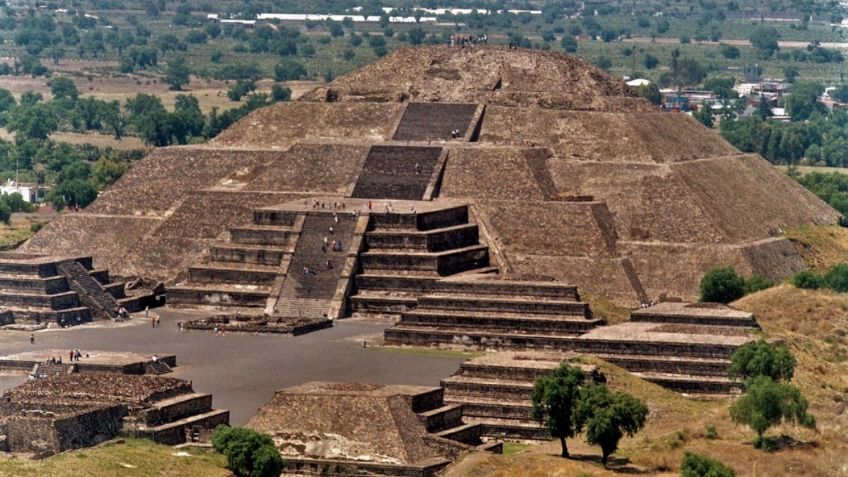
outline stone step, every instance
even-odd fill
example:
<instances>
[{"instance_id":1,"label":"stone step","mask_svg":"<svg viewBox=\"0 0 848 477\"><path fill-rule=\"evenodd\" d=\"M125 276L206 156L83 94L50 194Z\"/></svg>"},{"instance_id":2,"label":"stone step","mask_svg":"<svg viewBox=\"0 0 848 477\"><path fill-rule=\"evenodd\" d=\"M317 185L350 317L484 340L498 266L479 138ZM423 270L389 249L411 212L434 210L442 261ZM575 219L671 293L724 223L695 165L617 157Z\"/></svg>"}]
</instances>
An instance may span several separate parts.
<instances>
[{"instance_id":1,"label":"stone step","mask_svg":"<svg viewBox=\"0 0 848 477\"><path fill-rule=\"evenodd\" d=\"M499 398L489 398L476 395L469 395L448 393L445 398L445 402L462 405L463 413L463 418L472 417L485 417L503 419L512 419L531 420L532 403L528 400L514 400Z\"/></svg>"},{"instance_id":2,"label":"stone step","mask_svg":"<svg viewBox=\"0 0 848 477\"><path fill-rule=\"evenodd\" d=\"M440 326L463 327L485 329L499 329L528 332L536 331L545 332L582 333L602 324L604 320L594 319L586 319L581 316L568 316L547 314L533 315L529 314L499 313L494 316L490 313L485 315L472 311L435 310L418 308L404 313L401 318L400 325L425 326Z\"/></svg>"},{"instance_id":3,"label":"stone step","mask_svg":"<svg viewBox=\"0 0 848 477\"><path fill-rule=\"evenodd\" d=\"M393 139L398 140L413 140L417 141L458 139L452 137L452 131L459 130L459 140L465 136L467 131L472 128L472 122L477 108L477 104L459 103L409 103L394 134Z\"/></svg>"},{"instance_id":4,"label":"stone step","mask_svg":"<svg viewBox=\"0 0 848 477\"><path fill-rule=\"evenodd\" d=\"M741 394L744 389L744 384L740 381L725 377L707 376L697 376L677 374L642 372L634 372L633 375L671 390L682 393L693 394Z\"/></svg>"},{"instance_id":5,"label":"stone step","mask_svg":"<svg viewBox=\"0 0 848 477\"><path fill-rule=\"evenodd\" d=\"M37 307L15 306L4 305L4 309L10 311L18 322L23 321L37 323L49 323L51 322L68 326L74 326L92 321L91 309L81 306L59 310L43 307Z\"/></svg>"},{"instance_id":6,"label":"stone step","mask_svg":"<svg viewBox=\"0 0 848 477\"><path fill-rule=\"evenodd\" d=\"M514 440L534 440L545 441L551 439L550 433L537 422L533 420L485 418L468 417L465 421L480 425L484 436L501 439Z\"/></svg>"},{"instance_id":7,"label":"stone step","mask_svg":"<svg viewBox=\"0 0 848 477\"><path fill-rule=\"evenodd\" d=\"M366 245L370 250L389 249L407 249L434 252L466 247L480 243L478 225L469 223L423 231L419 230L394 230L390 229L368 232L365 236Z\"/></svg>"},{"instance_id":8,"label":"stone step","mask_svg":"<svg viewBox=\"0 0 848 477\"><path fill-rule=\"evenodd\" d=\"M233 244L228 243L213 246L210 251L212 260L216 262L231 262L236 263L265 265L278 267L281 263L283 258L289 251L283 248L257 245Z\"/></svg>"},{"instance_id":9,"label":"stone step","mask_svg":"<svg viewBox=\"0 0 848 477\"><path fill-rule=\"evenodd\" d=\"M198 393L194 392L179 395L163 400L155 402L151 407L143 411L141 418L145 426L149 427L153 427L172 422L212 410L212 394Z\"/></svg>"},{"instance_id":10,"label":"stone step","mask_svg":"<svg viewBox=\"0 0 848 477\"><path fill-rule=\"evenodd\" d=\"M299 212L288 210L276 210L272 208L265 209L254 210L253 217L253 225L265 226L292 227Z\"/></svg>"},{"instance_id":11,"label":"stone step","mask_svg":"<svg viewBox=\"0 0 848 477\"><path fill-rule=\"evenodd\" d=\"M382 269L394 269L401 268L409 270L420 270L435 271L441 275L448 275L489 265L489 252L487 246L479 244L440 252L421 252L397 251L378 249L370 250L361 254L360 258L363 269L368 271Z\"/></svg>"},{"instance_id":12,"label":"stone step","mask_svg":"<svg viewBox=\"0 0 848 477\"><path fill-rule=\"evenodd\" d=\"M473 328L408 326L396 325L385 330L384 337L386 344L395 345L429 346L446 345L457 345L476 348L514 349L518 350L529 349L549 349L567 351L574 351L580 343L577 334L557 333L559 334L525 333L510 331L483 331Z\"/></svg>"},{"instance_id":13,"label":"stone step","mask_svg":"<svg viewBox=\"0 0 848 477\"><path fill-rule=\"evenodd\" d=\"M417 303L417 299L413 296L406 295L396 296L369 294L358 294L349 297L348 301L352 312L366 313L370 312L377 313L399 313L416 307Z\"/></svg>"},{"instance_id":14,"label":"stone step","mask_svg":"<svg viewBox=\"0 0 848 477\"><path fill-rule=\"evenodd\" d=\"M517 312L539 314L546 313L550 314L591 316L587 303L539 297L529 297L525 299L520 297L509 297L489 295L485 296L446 294L429 294L419 297L419 308L433 309Z\"/></svg>"},{"instance_id":15,"label":"stone step","mask_svg":"<svg viewBox=\"0 0 848 477\"><path fill-rule=\"evenodd\" d=\"M267 301L271 291L269 286L245 286L221 284L193 283L189 282L177 285L168 289L168 303L178 305L205 305L227 307L265 307Z\"/></svg>"},{"instance_id":16,"label":"stone step","mask_svg":"<svg viewBox=\"0 0 848 477\"><path fill-rule=\"evenodd\" d=\"M45 277L10 275L0 276L0 291L5 293L22 292L53 294L65 292L69 291L67 282L64 276Z\"/></svg>"},{"instance_id":17,"label":"stone step","mask_svg":"<svg viewBox=\"0 0 848 477\"><path fill-rule=\"evenodd\" d=\"M125 289L125 284L120 282L108 283L110 284L103 285L103 290L117 300L119 299L126 298Z\"/></svg>"},{"instance_id":18,"label":"stone step","mask_svg":"<svg viewBox=\"0 0 848 477\"><path fill-rule=\"evenodd\" d=\"M353 198L422 200L435 168L442 149L437 147L401 146L391 145L374 145L369 151L352 193Z\"/></svg>"},{"instance_id":19,"label":"stone step","mask_svg":"<svg viewBox=\"0 0 848 477\"><path fill-rule=\"evenodd\" d=\"M425 425L427 432L432 433L439 432L447 429L456 427L462 424L463 409L461 404L446 404L441 407L417 414Z\"/></svg>"},{"instance_id":20,"label":"stone step","mask_svg":"<svg viewBox=\"0 0 848 477\"><path fill-rule=\"evenodd\" d=\"M253 225L254 226L243 226L230 228L230 239L232 243L277 246L290 246L298 234L289 227Z\"/></svg>"},{"instance_id":21,"label":"stone step","mask_svg":"<svg viewBox=\"0 0 848 477\"><path fill-rule=\"evenodd\" d=\"M0 302L5 306L43 307L57 310L62 309L80 307L79 298L76 292L71 291L67 291L49 295L40 293L18 292L0 292Z\"/></svg>"},{"instance_id":22,"label":"stone step","mask_svg":"<svg viewBox=\"0 0 848 477\"><path fill-rule=\"evenodd\" d=\"M468 445L476 446L481 443L482 428L477 424L461 424L461 425L447 429L434 433L435 436L448 439Z\"/></svg>"},{"instance_id":23,"label":"stone step","mask_svg":"<svg viewBox=\"0 0 848 477\"><path fill-rule=\"evenodd\" d=\"M486 398L495 398L513 401L531 399L533 388L533 382L514 380L499 380L484 378L479 378L460 375L455 375L444 379L440 383L444 387L446 395L451 396L461 395L468 396L480 396Z\"/></svg>"},{"instance_id":24,"label":"stone step","mask_svg":"<svg viewBox=\"0 0 848 477\"><path fill-rule=\"evenodd\" d=\"M759 326L753 316L747 317L740 317L714 316L716 317L679 314L671 314L665 313L651 314L649 310L641 310L637 313L635 312L631 314L630 321L635 322L667 323L672 324L680 324L712 326L749 327L754 328L758 328Z\"/></svg>"},{"instance_id":25,"label":"stone step","mask_svg":"<svg viewBox=\"0 0 848 477\"><path fill-rule=\"evenodd\" d=\"M470 361L466 361L460 365L459 374L471 377L493 379L501 379L524 380L531 382L538 378L551 372L555 367L554 365L549 368L539 367L523 367L504 365L496 365L476 363Z\"/></svg>"},{"instance_id":26,"label":"stone step","mask_svg":"<svg viewBox=\"0 0 848 477\"><path fill-rule=\"evenodd\" d=\"M135 432L142 437L146 437L157 443L167 445L175 445L185 442L186 429L197 426L203 429L213 429L221 424L228 424L229 420L229 410L213 410L194 415L161 425L151 427L143 426L138 427Z\"/></svg>"},{"instance_id":27,"label":"stone step","mask_svg":"<svg viewBox=\"0 0 848 477\"><path fill-rule=\"evenodd\" d=\"M467 205L454 206L423 212L414 213L410 211L402 211L383 213L384 201L377 201L374 205L374 209L369 218L369 230L373 231L394 230L403 229L424 231L469 223L469 213Z\"/></svg>"},{"instance_id":28,"label":"stone step","mask_svg":"<svg viewBox=\"0 0 848 477\"><path fill-rule=\"evenodd\" d=\"M155 361L151 361L147 366L148 370L151 374L160 375L171 373L172 369L164 362L160 360Z\"/></svg>"},{"instance_id":29,"label":"stone step","mask_svg":"<svg viewBox=\"0 0 848 477\"><path fill-rule=\"evenodd\" d=\"M710 358L699 358L675 356L642 355L634 354L608 354L602 353L595 356L632 372L644 372L665 373L704 376L713 376L726 377L731 364L730 359Z\"/></svg>"},{"instance_id":30,"label":"stone step","mask_svg":"<svg viewBox=\"0 0 848 477\"><path fill-rule=\"evenodd\" d=\"M241 264L221 262L214 262L208 264L194 265L189 267L188 278L190 282L199 283L216 283L260 285L269 285L273 283L280 271L278 267L254 264Z\"/></svg>"}]
</instances>

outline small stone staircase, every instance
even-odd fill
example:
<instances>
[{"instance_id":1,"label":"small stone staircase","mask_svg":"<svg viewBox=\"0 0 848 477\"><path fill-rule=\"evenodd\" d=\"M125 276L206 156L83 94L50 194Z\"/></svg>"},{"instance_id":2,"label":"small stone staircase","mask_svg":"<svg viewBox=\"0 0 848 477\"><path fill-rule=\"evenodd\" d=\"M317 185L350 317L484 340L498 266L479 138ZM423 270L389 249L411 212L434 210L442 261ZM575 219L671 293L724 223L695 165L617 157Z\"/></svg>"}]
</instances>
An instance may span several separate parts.
<instances>
[{"instance_id":1,"label":"small stone staircase","mask_svg":"<svg viewBox=\"0 0 848 477\"><path fill-rule=\"evenodd\" d=\"M77 292L80 297L82 302L92 310L97 318L108 319L117 317L118 302L115 297L106 291L97 280L90 276L88 272L80 263L75 260L68 260L57 264L57 270L68 279L70 287Z\"/></svg>"},{"instance_id":2,"label":"small stone staircase","mask_svg":"<svg viewBox=\"0 0 848 477\"><path fill-rule=\"evenodd\" d=\"M481 439L483 427L475 423L465 423L463 417L463 405L455 403L444 403L444 396L445 390L441 388L436 388L426 393L426 399L422 399L424 395L412 400L412 408L428 432L434 436L455 441L470 446L476 447L481 450L498 453L502 452L502 443L498 441L485 442Z\"/></svg>"},{"instance_id":3,"label":"small stone staircase","mask_svg":"<svg viewBox=\"0 0 848 477\"><path fill-rule=\"evenodd\" d=\"M171 368L168 364L161 360L157 360L148 362L146 366L146 370L148 374L159 375L167 374L172 372Z\"/></svg>"},{"instance_id":4,"label":"small stone staircase","mask_svg":"<svg viewBox=\"0 0 848 477\"><path fill-rule=\"evenodd\" d=\"M38 379L61 374L69 374L75 372L75 366L71 363L39 363L34 366L32 374Z\"/></svg>"}]
</instances>

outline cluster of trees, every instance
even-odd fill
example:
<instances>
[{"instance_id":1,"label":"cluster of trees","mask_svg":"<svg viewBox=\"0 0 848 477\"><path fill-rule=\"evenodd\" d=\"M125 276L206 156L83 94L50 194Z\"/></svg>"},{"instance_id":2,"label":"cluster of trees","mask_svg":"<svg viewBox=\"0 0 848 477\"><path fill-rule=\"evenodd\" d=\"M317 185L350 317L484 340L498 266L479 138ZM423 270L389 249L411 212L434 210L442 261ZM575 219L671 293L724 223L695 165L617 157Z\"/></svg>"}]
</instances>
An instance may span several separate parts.
<instances>
[{"instance_id":1,"label":"cluster of trees","mask_svg":"<svg viewBox=\"0 0 848 477\"><path fill-rule=\"evenodd\" d=\"M644 427L648 412L647 406L628 394L612 391L604 384L587 382L587 377L581 369L564 364L548 375L539 378L535 381L532 397L532 416L550 431L551 435L560 439L563 457L569 457L566 440L584 431L587 443L601 446L603 465L607 464L609 456L617 449L620 439L625 435L633 435Z\"/></svg>"},{"instance_id":2,"label":"cluster of trees","mask_svg":"<svg viewBox=\"0 0 848 477\"><path fill-rule=\"evenodd\" d=\"M700 283L700 298L701 302L728 303L737 300L748 294L769 288L773 286L774 282L756 275L751 276L747 279L737 274L733 267L718 267L711 270L704 275Z\"/></svg>"},{"instance_id":3,"label":"cluster of trees","mask_svg":"<svg viewBox=\"0 0 848 477\"><path fill-rule=\"evenodd\" d=\"M279 477L282 472L284 463L270 436L245 427L232 427L221 425L216 428L213 435L212 443L215 450L227 456L227 467L238 477Z\"/></svg>"},{"instance_id":4,"label":"cluster of trees","mask_svg":"<svg viewBox=\"0 0 848 477\"><path fill-rule=\"evenodd\" d=\"M818 99L824 88L820 83L798 82L790 89L790 95L786 99L786 108L792 119L790 123L767 121L772 112L768 105L759 108L756 115L733 121L722 121L720 128L721 136L744 152L752 152L760 154L771 162L778 164L794 164L803 159L812 164L838 167L848 165L848 112L836 109L830 112ZM843 93L840 87L838 94Z\"/></svg>"},{"instance_id":5,"label":"cluster of trees","mask_svg":"<svg viewBox=\"0 0 848 477\"><path fill-rule=\"evenodd\" d=\"M787 173L802 185L842 214L848 217L848 175L839 173L825 173L817 172L801 175L797 168L790 166Z\"/></svg>"},{"instance_id":6,"label":"cluster of trees","mask_svg":"<svg viewBox=\"0 0 848 477\"><path fill-rule=\"evenodd\" d=\"M798 273L793 277L792 282L796 287L806 289L828 289L842 293L848 292L848 263L839 263L830 267L825 273L821 274L811 270L805 270Z\"/></svg>"},{"instance_id":7,"label":"cluster of trees","mask_svg":"<svg viewBox=\"0 0 848 477\"><path fill-rule=\"evenodd\" d=\"M745 383L745 394L729 408L732 421L749 426L757 435L754 443L756 447L768 450L773 449L774 443L764 437L765 432L770 428L782 422L795 423L811 428L815 427L815 418L808 413L808 402L797 388L789 383L793 376L796 364L796 360L784 345L769 343L761 339L757 341L748 343L737 349L732 356L730 372L731 376L743 379Z\"/></svg>"},{"instance_id":8,"label":"cluster of trees","mask_svg":"<svg viewBox=\"0 0 848 477\"><path fill-rule=\"evenodd\" d=\"M12 214L19 212L32 212L34 209L32 205L25 201L20 193L15 192L10 194L5 194L0 195L0 221L8 225Z\"/></svg>"}]
</instances>

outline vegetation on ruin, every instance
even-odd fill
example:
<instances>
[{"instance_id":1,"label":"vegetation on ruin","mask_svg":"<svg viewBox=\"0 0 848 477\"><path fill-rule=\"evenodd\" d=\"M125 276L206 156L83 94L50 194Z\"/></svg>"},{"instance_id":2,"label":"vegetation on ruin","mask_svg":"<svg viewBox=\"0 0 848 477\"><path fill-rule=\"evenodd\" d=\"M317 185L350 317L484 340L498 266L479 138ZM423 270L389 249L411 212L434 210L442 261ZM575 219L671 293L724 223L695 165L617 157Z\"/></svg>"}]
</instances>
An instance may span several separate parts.
<instances>
[{"instance_id":1,"label":"vegetation on ruin","mask_svg":"<svg viewBox=\"0 0 848 477\"><path fill-rule=\"evenodd\" d=\"M587 383L585 373L581 370L564 363L549 375L538 378L534 384L531 416L549 430L552 436L559 438L561 446L561 457L570 458L566 439L585 431L585 438L587 443L600 446L602 450L602 463L606 465L610 455L616 451L619 442L624 435L632 436L644 427L648 411L640 401L625 393L611 391L603 384Z\"/></svg>"},{"instance_id":2,"label":"vegetation on ruin","mask_svg":"<svg viewBox=\"0 0 848 477\"><path fill-rule=\"evenodd\" d=\"M760 339L745 344L737 349L731 357L730 375L744 379L750 379L760 376L766 376L775 381L789 381L793 377L796 362L790 351L783 344L773 344Z\"/></svg>"}]
</instances>

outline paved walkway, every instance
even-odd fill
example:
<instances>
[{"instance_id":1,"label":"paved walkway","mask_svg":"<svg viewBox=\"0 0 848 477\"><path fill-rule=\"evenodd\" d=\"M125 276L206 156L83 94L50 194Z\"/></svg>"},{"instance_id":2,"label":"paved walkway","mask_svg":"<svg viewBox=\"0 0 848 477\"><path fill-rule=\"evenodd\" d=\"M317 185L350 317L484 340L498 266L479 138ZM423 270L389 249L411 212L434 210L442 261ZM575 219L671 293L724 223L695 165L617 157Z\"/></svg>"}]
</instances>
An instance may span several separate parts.
<instances>
[{"instance_id":1,"label":"paved walkway","mask_svg":"<svg viewBox=\"0 0 848 477\"><path fill-rule=\"evenodd\" d=\"M147 355L176 353L178 366L170 376L192 380L196 391L212 393L215 407L231 409L231 424L242 425L272 397L275 390L310 381L334 381L421 385L434 385L457 370L462 358L426 356L362 348L362 338L380 336L386 325L357 321L338 321L335 327L298 337L238 334L216 337L213 333L196 331L180 333L175 321L198 316L160 308L161 326L154 329L142 318L135 318L130 323L119 325L88 325L66 330L49 330L35 333L36 345L29 345L29 332L0 331L0 355L38 349L71 349L136 352ZM21 375L0 375L0 392L25 380Z\"/></svg>"}]
</instances>

